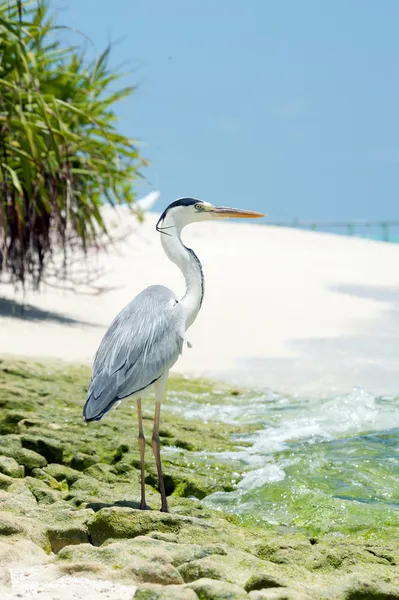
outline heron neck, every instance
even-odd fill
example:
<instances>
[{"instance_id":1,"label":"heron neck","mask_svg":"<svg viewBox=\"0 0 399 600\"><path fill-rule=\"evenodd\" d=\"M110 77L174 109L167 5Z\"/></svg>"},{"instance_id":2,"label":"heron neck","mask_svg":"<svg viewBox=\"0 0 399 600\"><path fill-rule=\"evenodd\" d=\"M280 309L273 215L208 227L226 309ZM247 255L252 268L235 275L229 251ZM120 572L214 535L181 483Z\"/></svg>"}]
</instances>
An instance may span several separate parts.
<instances>
[{"instance_id":1,"label":"heron neck","mask_svg":"<svg viewBox=\"0 0 399 600\"><path fill-rule=\"evenodd\" d=\"M175 227L168 230L169 235L161 234L161 243L169 259L179 267L185 279L186 287L186 293L180 302L186 314L186 330L190 327L196 318L201 307L204 294L204 278L201 264L194 251L186 247L181 240L181 230Z\"/></svg>"}]
</instances>

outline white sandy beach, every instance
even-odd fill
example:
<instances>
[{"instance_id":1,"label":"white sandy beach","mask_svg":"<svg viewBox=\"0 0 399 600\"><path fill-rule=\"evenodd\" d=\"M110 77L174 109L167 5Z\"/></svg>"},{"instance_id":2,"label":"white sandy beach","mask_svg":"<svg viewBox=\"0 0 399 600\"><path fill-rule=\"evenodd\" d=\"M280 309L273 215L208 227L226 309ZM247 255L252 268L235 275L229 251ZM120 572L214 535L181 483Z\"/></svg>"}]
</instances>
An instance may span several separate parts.
<instances>
[{"instance_id":1,"label":"white sandy beach","mask_svg":"<svg viewBox=\"0 0 399 600\"><path fill-rule=\"evenodd\" d=\"M376 393L395 393L399 386L399 322L397 306L399 302L399 246L355 238L266 226L247 221L201 223L188 226L183 233L184 242L197 253L203 265L206 286L203 307L197 320L187 334L194 348L186 350L173 370L189 374L208 375L247 385L254 385L294 394L326 394L346 392L358 385ZM24 299L8 285L0 285L0 354L58 358L70 361L91 361L106 328L119 310L143 288L154 283L166 285L182 296L184 289L183 276L164 254L155 227L158 215L149 213L143 226L122 210L120 219L109 213L117 234L128 232L128 237L113 248L99 253L91 263L103 271L92 287L76 283L79 273L69 282L51 281L38 293L28 292L25 297L27 308L23 316L19 305Z\"/></svg>"}]
</instances>

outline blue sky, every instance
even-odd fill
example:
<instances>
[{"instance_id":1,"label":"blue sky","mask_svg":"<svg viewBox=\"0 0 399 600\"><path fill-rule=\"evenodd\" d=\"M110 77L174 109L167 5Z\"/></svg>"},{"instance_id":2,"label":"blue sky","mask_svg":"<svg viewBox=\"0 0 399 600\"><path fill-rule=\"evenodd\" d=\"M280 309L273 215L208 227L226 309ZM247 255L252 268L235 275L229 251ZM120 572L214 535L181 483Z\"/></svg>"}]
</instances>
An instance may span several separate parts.
<instances>
[{"instance_id":1,"label":"blue sky","mask_svg":"<svg viewBox=\"0 0 399 600\"><path fill-rule=\"evenodd\" d=\"M267 211L271 221L296 217L304 219L399 218L399 2L395 0L333 0L200 0L53 0L52 5L60 10L58 22L82 30L100 52L109 41L116 42L112 61L116 65L128 60L129 81L139 84L137 92L119 107L120 130L142 140L142 153L153 162L145 175L162 193L157 209L182 196L190 195L213 202ZM141 186L140 193L149 191L150 187Z\"/></svg>"}]
</instances>

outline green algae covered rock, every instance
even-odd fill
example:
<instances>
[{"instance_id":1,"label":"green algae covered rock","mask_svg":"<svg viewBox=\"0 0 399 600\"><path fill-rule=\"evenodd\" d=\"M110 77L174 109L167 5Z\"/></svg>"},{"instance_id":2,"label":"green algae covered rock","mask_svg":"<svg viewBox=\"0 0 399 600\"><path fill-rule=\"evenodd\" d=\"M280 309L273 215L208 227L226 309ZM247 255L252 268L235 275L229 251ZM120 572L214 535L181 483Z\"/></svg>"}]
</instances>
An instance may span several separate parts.
<instances>
[{"instance_id":1,"label":"green algae covered rock","mask_svg":"<svg viewBox=\"0 0 399 600\"><path fill-rule=\"evenodd\" d=\"M171 586L159 588L147 587L138 587L134 596L134 600L198 600L198 597L193 590L180 586L171 585Z\"/></svg>"},{"instance_id":2,"label":"green algae covered rock","mask_svg":"<svg viewBox=\"0 0 399 600\"><path fill-rule=\"evenodd\" d=\"M10 477L1 473L0 474L0 490L6 490L10 487L13 482L13 479Z\"/></svg>"},{"instance_id":3,"label":"green algae covered rock","mask_svg":"<svg viewBox=\"0 0 399 600\"><path fill-rule=\"evenodd\" d=\"M145 582L166 585L175 585L182 584L183 580L178 571L170 564L161 564L146 560L142 560L137 556L132 565L125 568L121 574L122 579L131 579L138 583Z\"/></svg>"},{"instance_id":4,"label":"green algae covered rock","mask_svg":"<svg viewBox=\"0 0 399 600\"><path fill-rule=\"evenodd\" d=\"M12 434L18 431L18 426L19 422L23 420L26 415L18 410L10 410L2 410L0 414L0 434Z\"/></svg>"},{"instance_id":5,"label":"green algae covered rock","mask_svg":"<svg viewBox=\"0 0 399 600\"><path fill-rule=\"evenodd\" d=\"M173 514L149 511L142 511L124 507L114 507L110 508L104 508L97 512L89 522L88 526L93 545L100 545L108 539L133 538L154 531L173 533L178 531L187 523L195 521L187 517L183 517Z\"/></svg>"},{"instance_id":6,"label":"green algae covered rock","mask_svg":"<svg viewBox=\"0 0 399 600\"><path fill-rule=\"evenodd\" d=\"M179 571L186 583L195 581L202 578L222 580L225 578L225 569L221 568L220 567L214 557L208 557L189 562L183 565L179 569Z\"/></svg>"},{"instance_id":7,"label":"green algae covered rock","mask_svg":"<svg viewBox=\"0 0 399 600\"><path fill-rule=\"evenodd\" d=\"M45 472L56 480L60 482L65 481L67 484L69 486L82 477L81 472L73 469L68 466L59 464L55 464L51 463L44 469Z\"/></svg>"},{"instance_id":8,"label":"green algae covered rock","mask_svg":"<svg viewBox=\"0 0 399 600\"><path fill-rule=\"evenodd\" d=\"M26 532L25 528L23 524L23 520L12 515L7 512L0 511L0 536L13 536L21 534Z\"/></svg>"},{"instance_id":9,"label":"green algae covered rock","mask_svg":"<svg viewBox=\"0 0 399 600\"><path fill-rule=\"evenodd\" d=\"M88 564L92 570L93 565L102 566L103 571L111 578L116 577L120 581L132 583L146 583L170 585L183 583L183 579L173 564L172 557L165 548L155 542L149 543L132 540L125 540L98 547L87 544L81 544L75 547L67 546L58 554L62 561L73 564L80 573L84 573Z\"/></svg>"},{"instance_id":10,"label":"green algae covered rock","mask_svg":"<svg viewBox=\"0 0 399 600\"><path fill-rule=\"evenodd\" d=\"M51 489L61 491L62 487L60 483L45 470L38 468L32 469L32 477L39 480L43 481L45 485L51 488ZM32 478L27 478L28 481L32 482Z\"/></svg>"},{"instance_id":11,"label":"green algae covered rock","mask_svg":"<svg viewBox=\"0 0 399 600\"><path fill-rule=\"evenodd\" d=\"M23 465L28 472L31 472L34 468L46 466L47 462L45 458L36 452L22 447L22 443L20 437L15 435L0 435L0 454L4 456L13 458L19 465Z\"/></svg>"},{"instance_id":12,"label":"green algae covered rock","mask_svg":"<svg viewBox=\"0 0 399 600\"><path fill-rule=\"evenodd\" d=\"M14 454L14 458L22 465L24 466L27 472L31 472L34 468L38 468L46 466L47 462L45 458L41 455L34 451L27 449L22 448L22 449Z\"/></svg>"},{"instance_id":13,"label":"green algae covered rock","mask_svg":"<svg viewBox=\"0 0 399 600\"><path fill-rule=\"evenodd\" d=\"M217 544L201 545L197 544L179 543L173 550L173 562L177 567L181 567L189 563L197 562L198 560L206 558L213 558L218 555L227 556L227 548L221 545ZM156 539L162 539L157 532L150 535ZM178 537L175 541L178 542ZM168 542L168 539L164 540Z\"/></svg>"},{"instance_id":14,"label":"green algae covered rock","mask_svg":"<svg viewBox=\"0 0 399 600\"><path fill-rule=\"evenodd\" d=\"M6 456L0 456L0 473L15 478L20 478L24 477L25 470L23 466L18 464L14 458Z\"/></svg>"},{"instance_id":15,"label":"green algae covered rock","mask_svg":"<svg viewBox=\"0 0 399 600\"><path fill-rule=\"evenodd\" d=\"M21 441L22 447L34 451L42 456L50 463L62 463L63 457L63 448L61 443L48 437L36 435L28 435L26 434L21 436Z\"/></svg>"},{"instance_id":16,"label":"green algae covered rock","mask_svg":"<svg viewBox=\"0 0 399 600\"><path fill-rule=\"evenodd\" d=\"M88 533L86 525L83 523L74 524L72 523L65 526L57 525L47 528L47 533L52 551L57 554L63 547L86 543L88 542Z\"/></svg>"},{"instance_id":17,"label":"green algae covered rock","mask_svg":"<svg viewBox=\"0 0 399 600\"><path fill-rule=\"evenodd\" d=\"M79 471L83 471L92 465L98 462L98 457L80 452L77 452L72 458L70 462L70 467L75 470ZM56 462L58 461L53 461Z\"/></svg>"},{"instance_id":18,"label":"green algae covered rock","mask_svg":"<svg viewBox=\"0 0 399 600\"><path fill-rule=\"evenodd\" d=\"M273 574L269 574L265 572L260 572L252 575L247 581L244 586L244 588L247 592L266 589L269 588L278 588L286 586L281 580Z\"/></svg>"},{"instance_id":19,"label":"green algae covered rock","mask_svg":"<svg viewBox=\"0 0 399 600\"><path fill-rule=\"evenodd\" d=\"M349 586L344 595L344 600L399 600L399 588L396 586L392 586L381 581L382 582L375 583L357 582Z\"/></svg>"},{"instance_id":20,"label":"green algae covered rock","mask_svg":"<svg viewBox=\"0 0 399 600\"><path fill-rule=\"evenodd\" d=\"M179 571L182 575L186 583L205 578L216 580L221 580L239 585L248 591L255 589L261 589L260 584L264 584L263 587L269 587L282 585L282 577L277 575L279 569L273 565L269 565L246 552L235 548L233 544L222 553L216 552L206 557L193 559L179 567Z\"/></svg>"},{"instance_id":21,"label":"green algae covered rock","mask_svg":"<svg viewBox=\"0 0 399 600\"><path fill-rule=\"evenodd\" d=\"M118 482L120 478L120 474L115 473L114 467L110 465L98 462L96 462L85 468L84 475L88 477L92 477L96 479L110 483Z\"/></svg>"},{"instance_id":22,"label":"green algae covered rock","mask_svg":"<svg viewBox=\"0 0 399 600\"><path fill-rule=\"evenodd\" d=\"M195 592L199 600L248 600L248 596L244 589L234 584L205 578L203 578L192 583L187 586Z\"/></svg>"}]
</instances>

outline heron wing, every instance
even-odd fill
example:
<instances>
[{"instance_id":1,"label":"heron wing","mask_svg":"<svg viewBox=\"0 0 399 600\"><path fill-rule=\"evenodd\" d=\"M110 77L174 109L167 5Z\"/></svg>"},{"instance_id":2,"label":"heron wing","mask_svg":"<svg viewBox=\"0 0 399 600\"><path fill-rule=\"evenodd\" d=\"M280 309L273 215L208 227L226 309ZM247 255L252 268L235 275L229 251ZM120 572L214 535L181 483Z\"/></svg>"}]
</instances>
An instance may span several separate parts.
<instances>
[{"instance_id":1,"label":"heron wing","mask_svg":"<svg viewBox=\"0 0 399 600\"><path fill-rule=\"evenodd\" d=\"M116 317L105 334L94 359L93 371L83 412L86 421L99 420L110 410L114 403L146 388L162 376L176 361L182 350L185 326L183 312L172 291L162 286L150 286L134 298Z\"/></svg>"}]
</instances>

